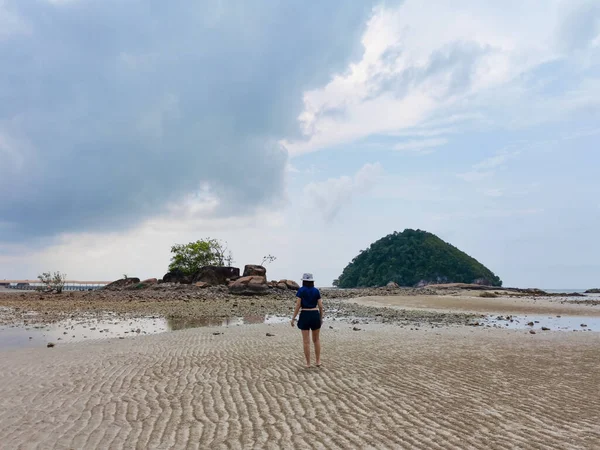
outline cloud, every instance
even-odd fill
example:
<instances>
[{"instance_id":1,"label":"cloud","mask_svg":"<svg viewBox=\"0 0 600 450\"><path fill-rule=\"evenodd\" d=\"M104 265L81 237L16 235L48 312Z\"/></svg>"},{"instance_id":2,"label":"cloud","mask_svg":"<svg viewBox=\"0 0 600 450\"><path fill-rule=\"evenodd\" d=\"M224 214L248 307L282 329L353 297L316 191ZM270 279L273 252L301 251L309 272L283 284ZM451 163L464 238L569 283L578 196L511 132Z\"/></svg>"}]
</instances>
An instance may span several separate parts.
<instances>
[{"instance_id":1,"label":"cloud","mask_svg":"<svg viewBox=\"0 0 600 450\"><path fill-rule=\"evenodd\" d=\"M595 39L600 38L600 4L595 0L575 0L569 2L565 8L565 18L560 26L559 39L560 45L567 51L581 50L594 45Z\"/></svg>"},{"instance_id":2,"label":"cloud","mask_svg":"<svg viewBox=\"0 0 600 450\"><path fill-rule=\"evenodd\" d=\"M278 142L285 136L299 136L297 117L302 108L302 92L328 81L330 74L343 69L354 55L366 21L371 14L372 2L323 2L308 7L300 0L256 5L240 0L226 3L174 1L123 2L119 1L25 2L0 0L0 62L0 127L2 163L0 177L0 241L55 235L65 232L123 230L146 219L169 211L170 206L208 186L216 203L209 213L221 218L255 213L261 207L280 204L285 191L287 152ZM13 25L7 40L6 24L22 24L29 33L20 33Z\"/></svg>"},{"instance_id":3,"label":"cloud","mask_svg":"<svg viewBox=\"0 0 600 450\"><path fill-rule=\"evenodd\" d=\"M503 165L508 161L517 157L521 153L517 151L511 152L503 151L482 161L478 163L473 165L473 168L477 170L490 169L494 169Z\"/></svg>"},{"instance_id":4,"label":"cloud","mask_svg":"<svg viewBox=\"0 0 600 450\"><path fill-rule=\"evenodd\" d=\"M304 188L304 194L311 202L314 208L319 211L327 221L331 221L338 215L342 208L348 205L355 196L363 195L373 187L384 172L382 167L379 163L369 164L364 165L354 176L343 176L336 178L331 178L322 182L314 182L307 184Z\"/></svg>"},{"instance_id":5,"label":"cloud","mask_svg":"<svg viewBox=\"0 0 600 450\"><path fill-rule=\"evenodd\" d=\"M433 151L432 148L433 148L445 145L449 141L444 138L430 138L432 139L411 140L399 143L393 146L394 149L400 151L411 151L421 153L429 153Z\"/></svg>"},{"instance_id":6,"label":"cloud","mask_svg":"<svg viewBox=\"0 0 600 450\"><path fill-rule=\"evenodd\" d=\"M449 3L441 0L430 2L427 9L417 0L408 0L397 6L381 6L370 20L362 39L363 49L362 59L351 64L325 85L304 93L304 111L299 116L305 138L283 142L293 156L347 143L374 134L409 133L414 130L424 131L424 124L453 115L482 115L487 125L502 128L509 124L551 121L568 115L598 107L597 88L583 69L595 65L593 44L598 33L598 2L591 0L575 3L550 0L546 2L509 0L503 8L484 2L465 0ZM558 90L551 95L528 84L539 78L535 72L553 62L566 71L561 85L550 84L549 88ZM568 50L576 48L585 53L576 55ZM567 36L565 49L561 36Z\"/></svg>"},{"instance_id":7,"label":"cloud","mask_svg":"<svg viewBox=\"0 0 600 450\"><path fill-rule=\"evenodd\" d=\"M509 161L518 157L520 153L519 151L510 151L504 150L494 155L487 158L480 162L473 165L472 170L464 173L458 174L457 177L467 182L477 182L490 177L494 175L495 171L499 168L503 166ZM486 195L498 197L500 195L494 195L495 190L491 190Z\"/></svg>"}]
</instances>

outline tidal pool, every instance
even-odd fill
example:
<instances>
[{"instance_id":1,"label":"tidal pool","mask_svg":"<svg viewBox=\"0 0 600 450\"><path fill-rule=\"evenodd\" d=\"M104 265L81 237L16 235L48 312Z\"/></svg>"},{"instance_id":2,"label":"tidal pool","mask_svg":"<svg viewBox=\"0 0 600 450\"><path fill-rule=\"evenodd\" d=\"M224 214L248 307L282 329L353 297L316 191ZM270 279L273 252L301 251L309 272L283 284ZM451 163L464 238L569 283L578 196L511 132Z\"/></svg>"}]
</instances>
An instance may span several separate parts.
<instances>
[{"instance_id":1,"label":"tidal pool","mask_svg":"<svg viewBox=\"0 0 600 450\"><path fill-rule=\"evenodd\" d=\"M525 329L537 331L543 331L542 327L551 329L547 331L579 331L583 332L596 331L600 331L600 317L586 316L568 316L528 315L507 315L501 316L491 315L479 323L485 326L492 326L497 328L514 329Z\"/></svg>"},{"instance_id":2,"label":"tidal pool","mask_svg":"<svg viewBox=\"0 0 600 450\"><path fill-rule=\"evenodd\" d=\"M43 347L50 343L59 344L110 338L124 338L150 334L154 334L190 328L224 326L222 327L266 323L282 323L289 321L288 317L265 315L226 318L208 317L189 319L159 317L159 316L126 319L114 314L108 314L101 318L87 318L69 319L50 324L22 324L0 325L0 350L14 348ZM35 320L33 315L30 320Z\"/></svg>"}]
</instances>

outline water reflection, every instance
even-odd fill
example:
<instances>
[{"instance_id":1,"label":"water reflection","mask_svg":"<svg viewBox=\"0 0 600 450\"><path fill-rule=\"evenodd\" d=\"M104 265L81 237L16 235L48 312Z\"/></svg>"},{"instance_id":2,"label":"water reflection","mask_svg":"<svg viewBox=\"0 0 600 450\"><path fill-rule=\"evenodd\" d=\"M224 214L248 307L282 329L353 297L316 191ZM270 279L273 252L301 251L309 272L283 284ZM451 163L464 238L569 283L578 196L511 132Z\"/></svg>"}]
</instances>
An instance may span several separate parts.
<instances>
[{"instance_id":1,"label":"water reflection","mask_svg":"<svg viewBox=\"0 0 600 450\"><path fill-rule=\"evenodd\" d=\"M582 316L559 316L525 315L521 316L513 315L507 316L489 316L480 324L497 328L514 329L524 329L538 331L545 331L541 328L557 331L600 331L600 317Z\"/></svg>"},{"instance_id":2,"label":"water reflection","mask_svg":"<svg viewBox=\"0 0 600 450\"><path fill-rule=\"evenodd\" d=\"M76 319L69 319L51 324L33 324L29 322L15 325L0 325L0 350L4 349L46 346L50 342L57 344L109 338L127 338L149 334L154 334L191 328L205 327L234 326L267 323L280 323L290 320L286 317L263 315L256 315L240 317L201 317L167 318L156 316L132 319L121 318L115 314L108 314L101 318L83 317Z\"/></svg>"}]
</instances>

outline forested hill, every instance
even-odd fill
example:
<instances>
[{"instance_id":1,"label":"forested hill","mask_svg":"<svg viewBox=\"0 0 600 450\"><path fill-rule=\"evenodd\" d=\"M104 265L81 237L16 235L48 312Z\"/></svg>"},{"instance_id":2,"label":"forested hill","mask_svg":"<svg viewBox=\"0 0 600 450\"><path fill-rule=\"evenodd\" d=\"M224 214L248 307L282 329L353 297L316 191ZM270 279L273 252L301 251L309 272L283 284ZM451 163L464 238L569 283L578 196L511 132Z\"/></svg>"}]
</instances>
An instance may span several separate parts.
<instances>
[{"instance_id":1,"label":"forested hill","mask_svg":"<svg viewBox=\"0 0 600 450\"><path fill-rule=\"evenodd\" d=\"M408 229L401 233L395 232L371 244L368 249L363 251L350 262L334 285L343 288L385 286L390 280L402 286L413 286L436 283L475 283L501 287L502 283L499 277L475 259L429 232L417 230Z\"/></svg>"}]
</instances>

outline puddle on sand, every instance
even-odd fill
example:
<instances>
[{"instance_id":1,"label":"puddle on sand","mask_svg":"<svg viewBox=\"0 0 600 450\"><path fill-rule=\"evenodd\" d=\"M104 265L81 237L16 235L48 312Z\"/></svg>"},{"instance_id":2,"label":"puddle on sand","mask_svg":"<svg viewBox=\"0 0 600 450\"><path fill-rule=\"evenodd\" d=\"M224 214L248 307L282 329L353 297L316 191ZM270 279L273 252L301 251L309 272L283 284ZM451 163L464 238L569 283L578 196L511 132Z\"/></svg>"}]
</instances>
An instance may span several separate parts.
<instances>
[{"instance_id":1,"label":"puddle on sand","mask_svg":"<svg viewBox=\"0 0 600 450\"><path fill-rule=\"evenodd\" d=\"M131 319L124 319L116 315L107 315L101 319L90 318L69 319L51 324L36 324L0 325L0 350L8 349L34 347L44 347L50 342L57 345L68 343L110 338L125 338L191 328L214 326L236 326L249 324L274 323L285 323L289 318L276 316L264 315L228 318L204 317L192 319L184 318L166 318L157 316Z\"/></svg>"},{"instance_id":2,"label":"puddle on sand","mask_svg":"<svg viewBox=\"0 0 600 450\"><path fill-rule=\"evenodd\" d=\"M552 331L600 331L600 317L580 316L551 316L543 315L501 316L491 315L479 323L485 326L490 326L498 328L543 331L541 327L548 328Z\"/></svg>"}]
</instances>

